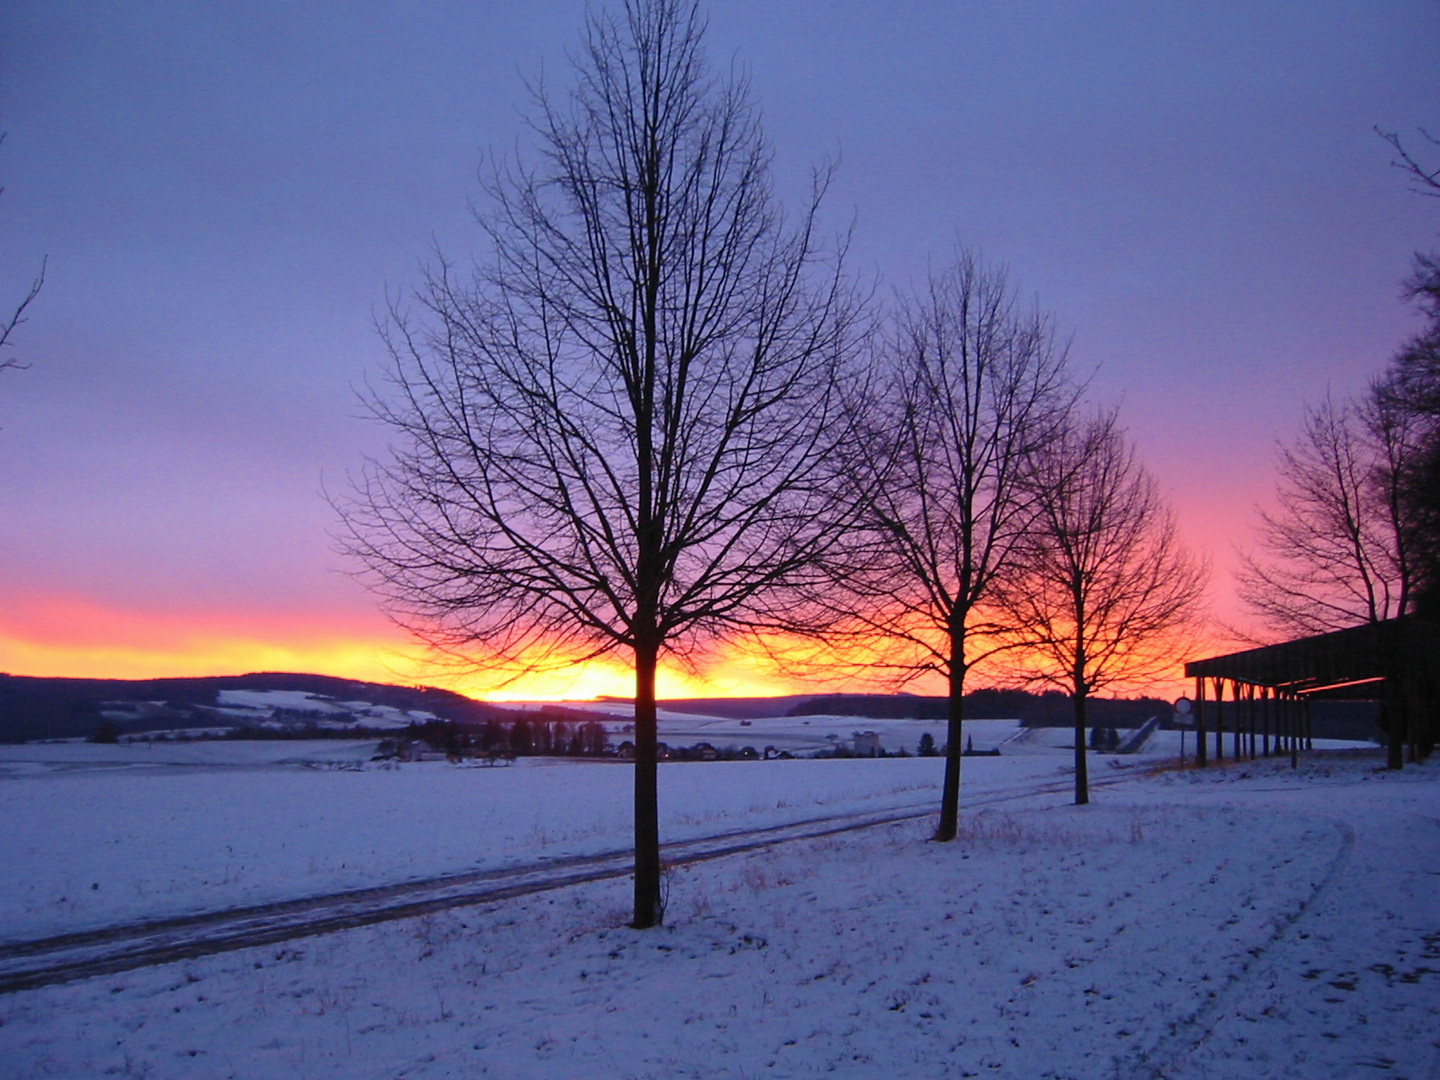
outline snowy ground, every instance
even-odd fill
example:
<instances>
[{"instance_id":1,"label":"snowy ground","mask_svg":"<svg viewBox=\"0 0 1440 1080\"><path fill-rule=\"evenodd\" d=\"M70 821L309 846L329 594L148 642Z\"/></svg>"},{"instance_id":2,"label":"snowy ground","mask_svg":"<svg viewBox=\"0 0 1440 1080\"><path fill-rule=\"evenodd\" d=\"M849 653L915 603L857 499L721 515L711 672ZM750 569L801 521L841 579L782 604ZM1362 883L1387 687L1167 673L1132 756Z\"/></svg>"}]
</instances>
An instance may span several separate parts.
<instances>
[{"instance_id":1,"label":"snowy ground","mask_svg":"<svg viewBox=\"0 0 1440 1080\"><path fill-rule=\"evenodd\" d=\"M139 920L626 848L631 838L631 770L623 763L525 757L509 767L369 763L375 743L328 741L230 741L131 745L55 744L0 746L0 809L0 819L12 824L0 836L0 943ZM827 814L930 805L937 797L941 765L934 759L671 763L659 770L662 838L678 841L728 830L799 822ZM990 792L1058 774L1064 759L1041 752L966 760L967 791Z\"/></svg>"},{"instance_id":2,"label":"snowy ground","mask_svg":"<svg viewBox=\"0 0 1440 1080\"><path fill-rule=\"evenodd\" d=\"M291 1077L1038 1077L1315 1078L1440 1077L1440 768L1433 764L1390 775L1372 753L1314 755L1293 775L1284 760L1199 772L1112 771L1095 758L1094 775L1110 781L1084 809L1041 795L966 812L958 844L927 843L928 823L878 828L683 868L671 875L666 928L642 933L624 929L627 885L602 884L0 997L0 1073L6 1076ZM355 830L380 821L427 867L474 855L475 836L520 858L532 821L596 822L601 831L577 831L565 845L609 844L609 790L626 791L624 766L588 765L466 771L440 765L360 772L281 766L132 775L59 769L0 784L11 833L33 830L40 814L59 814L48 855L82 883L81 855L102 857L121 882L172 878L190 865L159 842L137 851L122 819L113 858L90 847L111 834L89 819L132 800L156 816L174 798L204 802L160 830L166 840L253 829L266 878L296 861L273 854L276 837L315 836L313 851L348 842L344 827L319 824L326 806ZM667 830L769 822L793 798L814 809L933 797L938 761L911 760L672 765L661 770ZM1000 759L966 759L966 789L1017 790L1064 771L1066 751L1022 744ZM43 925L49 916L6 908L4 927ZM17 891L11 858L23 845L5 836L6 897ZM124 905L72 911L77 921L135 909ZM100 785L108 797L71 810L86 785ZM320 872L292 883L296 893L333 879ZM241 895L225 886L195 888L201 898ZM471 829L469 850L446 836ZM227 779L260 787L215 788Z\"/></svg>"}]
</instances>

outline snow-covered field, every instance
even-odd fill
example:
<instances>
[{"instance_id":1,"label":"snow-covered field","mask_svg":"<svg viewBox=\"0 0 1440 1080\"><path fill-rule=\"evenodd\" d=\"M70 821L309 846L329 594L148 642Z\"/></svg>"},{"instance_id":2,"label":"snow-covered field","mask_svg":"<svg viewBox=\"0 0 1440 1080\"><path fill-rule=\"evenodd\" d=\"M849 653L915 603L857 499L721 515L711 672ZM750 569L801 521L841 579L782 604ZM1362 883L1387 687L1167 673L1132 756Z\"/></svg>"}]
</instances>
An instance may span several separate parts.
<instances>
[{"instance_id":1,"label":"snow-covered field","mask_svg":"<svg viewBox=\"0 0 1440 1080\"><path fill-rule=\"evenodd\" d=\"M689 746L705 741L718 749L751 747L760 752L768 746L793 753L809 753L832 750L839 743L850 747L857 732L874 732L887 753L916 753L921 736L928 732L939 746L946 738L945 722L908 719L879 719L846 715L823 714L742 719L685 713L662 707L657 710L659 738L672 746ZM570 702L562 703L592 714L612 717L606 724L614 743L630 736L633 707L629 702L603 700L595 702ZM977 749L990 749L1020 732L1017 720L981 720L966 725ZM506 703L510 709L538 709L544 706L540 703Z\"/></svg>"},{"instance_id":2,"label":"snow-covered field","mask_svg":"<svg viewBox=\"0 0 1440 1080\"><path fill-rule=\"evenodd\" d=\"M0 747L0 814L12 827L0 832L0 943L138 920L627 848L631 840L631 771L625 763L525 757L509 767L455 766L443 761L402 764L369 763L375 742L227 741L130 745L48 744ZM666 841L806 820L827 814L926 805L936 800L941 769L935 759L671 763L660 769L661 829ZM1047 753L966 759L967 790L985 793L1054 774L1060 761Z\"/></svg>"},{"instance_id":3,"label":"snow-covered field","mask_svg":"<svg viewBox=\"0 0 1440 1080\"><path fill-rule=\"evenodd\" d=\"M603 883L0 997L0 1075L7 1077L1020 1077L1440 1077L1440 766L1381 772L1378 752L1306 755L1297 774L1277 760L1186 773L1093 763L1094 803L1077 809L1062 795L1032 795L965 811L959 843L928 843L929 822L875 828L680 868L671 874L666 928L626 930L627 883ZM133 748L6 748L0 806L10 827L0 839L0 925L9 940L109 921L621 846L628 826L629 771L623 765L528 762L510 769L314 767L329 757L356 762L363 747L229 744L251 755L243 762L105 759ZM915 759L669 765L661 769L663 834L667 838L935 799L940 762ZM1070 756L1046 738L1012 742L1004 757L965 760L966 794L1016 792L1064 774Z\"/></svg>"}]
</instances>

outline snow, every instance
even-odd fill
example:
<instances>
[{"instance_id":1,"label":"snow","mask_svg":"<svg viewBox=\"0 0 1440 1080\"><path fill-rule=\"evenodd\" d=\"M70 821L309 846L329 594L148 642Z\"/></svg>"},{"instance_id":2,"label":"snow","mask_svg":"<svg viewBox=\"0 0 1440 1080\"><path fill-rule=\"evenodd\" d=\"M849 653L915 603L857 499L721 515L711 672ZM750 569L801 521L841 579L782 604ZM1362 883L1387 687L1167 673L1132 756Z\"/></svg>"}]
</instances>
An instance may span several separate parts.
<instances>
[{"instance_id":1,"label":"snow","mask_svg":"<svg viewBox=\"0 0 1440 1080\"><path fill-rule=\"evenodd\" d=\"M1178 773L1150 755L1113 770L1092 756L1093 805L1026 790L1064 774L1069 750L1016 740L1003 757L965 759L965 794L1018 797L966 810L956 844L928 843L928 819L799 842L673 870L664 929L625 930L628 883L601 883L0 997L0 1056L6 1076L290 1077L1081 1077L1266 1078L1435 1077L1440 1064L1440 764L1385 773L1379 752L1302 755L1300 771L1281 758ZM0 806L14 825L0 848L5 936L20 937L182 905L215 906L287 887L290 895L331 888L348 874L333 863L357 859L356 878L371 883L448 868L616 846L628 827L628 768L532 760L508 769L460 769L442 763L386 769L321 768L306 744L283 744L299 754L222 761L170 760L143 770L72 752L131 748L29 747L42 770L0 784ZM940 762L915 758L666 765L660 770L664 838L936 798ZM104 876L92 904L50 913L44 889ZM228 881L199 882L222 865L214 846L239 844ZM153 888L145 902L102 897ZM50 883L35 892L17 881L38 873Z\"/></svg>"},{"instance_id":2,"label":"snow","mask_svg":"<svg viewBox=\"0 0 1440 1080\"><path fill-rule=\"evenodd\" d=\"M302 691L268 690L222 690L217 691L217 703L221 706L235 706L252 709L284 709L308 713L332 713L345 711L341 706L326 698Z\"/></svg>"},{"instance_id":3,"label":"snow","mask_svg":"<svg viewBox=\"0 0 1440 1080\"><path fill-rule=\"evenodd\" d=\"M408 712L391 706L376 705L366 701L336 702L324 696L301 691L269 690L219 690L214 711L251 725L278 731L294 725L293 715L307 716L321 729L344 730L361 726L374 729L402 729L412 722L422 722L435 718L429 711ZM325 718L337 715L348 717L342 720ZM277 711L286 715L276 718Z\"/></svg>"},{"instance_id":4,"label":"snow","mask_svg":"<svg viewBox=\"0 0 1440 1080\"><path fill-rule=\"evenodd\" d=\"M624 763L524 757L508 768L458 767L442 761L399 765L368 762L376 743L321 740L0 747L0 773L14 779L0 785L0 814L25 826L0 833L0 942L26 939L142 918L168 916L407 880L626 848L631 843L631 770ZM831 813L929 805L935 798L940 772L934 759L671 763L660 769L661 836L677 841L732 828L785 824ZM1055 759L1035 756L967 760L967 782L977 791L995 790L1056 772Z\"/></svg>"}]
</instances>

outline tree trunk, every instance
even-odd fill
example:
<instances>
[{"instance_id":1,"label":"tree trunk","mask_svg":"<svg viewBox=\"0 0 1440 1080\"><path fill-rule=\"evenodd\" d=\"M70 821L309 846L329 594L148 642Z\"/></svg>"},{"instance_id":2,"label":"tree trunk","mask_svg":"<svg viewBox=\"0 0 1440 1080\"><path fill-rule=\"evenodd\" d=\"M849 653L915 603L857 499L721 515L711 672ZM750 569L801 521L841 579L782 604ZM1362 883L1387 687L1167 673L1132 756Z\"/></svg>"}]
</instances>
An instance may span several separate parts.
<instances>
[{"instance_id":1,"label":"tree trunk","mask_svg":"<svg viewBox=\"0 0 1440 1080\"><path fill-rule=\"evenodd\" d=\"M1075 769L1075 805L1084 805L1088 803L1088 768L1085 739L1086 721L1086 706L1087 696L1083 690L1077 690L1074 699L1075 729L1074 749Z\"/></svg>"},{"instance_id":2,"label":"tree trunk","mask_svg":"<svg viewBox=\"0 0 1440 1080\"><path fill-rule=\"evenodd\" d=\"M949 676L947 724L947 742L940 820L933 838L941 843L954 840L958 831L958 804L960 784L963 718L963 688L966 671L963 660L963 640L957 643L952 636Z\"/></svg>"},{"instance_id":3,"label":"tree trunk","mask_svg":"<svg viewBox=\"0 0 1440 1080\"><path fill-rule=\"evenodd\" d=\"M663 918L660 889L660 868L657 791L657 726L655 684L658 649L653 643L643 642L636 645L635 654L636 689L634 706L635 740L634 783L634 825L635 847L633 929L644 929L659 925Z\"/></svg>"}]
</instances>

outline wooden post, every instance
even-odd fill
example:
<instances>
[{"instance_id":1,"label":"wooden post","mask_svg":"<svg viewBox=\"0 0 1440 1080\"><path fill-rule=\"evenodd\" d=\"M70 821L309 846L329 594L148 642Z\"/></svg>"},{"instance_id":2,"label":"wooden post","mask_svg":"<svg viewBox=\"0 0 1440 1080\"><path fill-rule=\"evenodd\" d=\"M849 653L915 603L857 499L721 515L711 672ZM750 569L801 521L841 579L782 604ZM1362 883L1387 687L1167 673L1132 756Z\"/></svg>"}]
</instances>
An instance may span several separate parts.
<instances>
[{"instance_id":1,"label":"wooden post","mask_svg":"<svg viewBox=\"0 0 1440 1080\"><path fill-rule=\"evenodd\" d=\"M1216 763L1222 765L1224 748L1223 744L1224 726L1223 707L1224 699L1225 679L1215 679L1217 708L1214 755ZM1232 682L1231 688L1232 704L1237 689L1236 684Z\"/></svg>"},{"instance_id":2,"label":"wooden post","mask_svg":"<svg viewBox=\"0 0 1440 1080\"><path fill-rule=\"evenodd\" d=\"M1253 724L1253 715L1257 694L1257 689L1252 683L1246 686L1245 718L1243 730L1237 725L1235 741L1235 757L1237 762L1248 747L1248 734Z\"/></svg>"},{"instance_id":3,"label":"wooden post","mask_svg":"<svg viewBox=\"0 0 1440 1080\"><path fill-rule=\"evenodd\" d=\"M1300 769L1299 756L1296 755L1300 748L1300 713L1296 711L1295 718L1290 725L1290 769ZM1309 711L1309 704L1306 704L1306 711Z\"/></svg>"},{"instance_id":4,"label":"wooden post","mask_svg":"<svg viewBox=\"0 0 1440 1080\"><path fill-rule=\"evenodd\" d=\"M1240 684L1235 684L1236 712L1232 735L1232 759L1238 762L1242 757L1243 733L1241 715L1242 709ZM1244 712L1248 716L1254 697L1254 686L1248 683L1243 686Z\"/></svg>"},{"instance_id":5,"label":"wooden post","mask_svg":"<svg viewBox=\"0 0 1440 1080\"><path fill-rule=\"evenodd\" d=\"M1261 749L1263 757L1268 758L1271 752L1270 741L1270 735L1272 723L1272 717L1278 716L1280 706L1279 691L1277 690L1272 698L1267 702L1267 706L1262 718L1262 736Z\"/></svg>"},{"instance_id":6,"label":"wooden post","mask_svg":"<svg viewBox=\"0 0 1440 1080\"><path fill-rule=\"evenodd\" d=\"M1204 768L1207 764L1207 751L1205 741L1206 732L1205 721L1205 692L1204 677L1196 676L1196 768Z\"/></svg>"}]
</instances>

